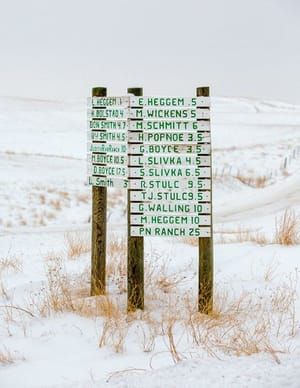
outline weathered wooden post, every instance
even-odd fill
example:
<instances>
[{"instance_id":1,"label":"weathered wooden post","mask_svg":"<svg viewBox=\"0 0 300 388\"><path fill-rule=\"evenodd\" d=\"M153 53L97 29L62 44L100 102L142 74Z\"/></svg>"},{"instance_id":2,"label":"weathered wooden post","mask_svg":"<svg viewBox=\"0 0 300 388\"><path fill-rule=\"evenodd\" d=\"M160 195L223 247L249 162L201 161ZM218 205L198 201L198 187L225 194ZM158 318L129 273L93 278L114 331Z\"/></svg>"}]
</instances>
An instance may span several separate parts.
<instances>
[{"instance_id":1,"label":"weathered wooden post","mask_svg":"<svg viewBox=\"0 0 300 388\"><path fill-rule=\"evenodd\" d=\"M105 294L106 276L106 225L107 203L107 187L98 187L92 186L92 234L91 267L91 296ZM92 97L105 97L107 94L107 89L103 87L97 87L92 89Z\"/></svg>"},{"instance_id":2,"label":"weathered wooden post","mask_svg":"<svg viewBox=\"0 0 300 388\"><path fill-rule=\"evenodd\" d=\"M205 237L199 238L199 272L198 295L198 308L199 312L207 314L212 312L213 304L213 230L212 211L211 207L211 228L210 237ZM209 97L209 87L198 87L196 91L197 97ZM208 155L210 158L210 169L212 172L211 155L211 149ZM212 182L211 180L211 186L210 188L212 197ZM212 198L210 202L212 205ZM210 178L212 175L210 172Z\"/></svg>"},{"instance_id":3,"label":"weathered wooden post","mask_svg":"<svg viewBox=\"0 0 300 388\"><path fill-rule=\"evenodd\" d=\"M130 215L131 211L130 206L130 194L131 190L129 188L128 193L127 206L128 228L127 263L127 298L127 307L128 311L134 311L137 309L144 309L144 237L136 236L130 236ZM143 88L128 88L127 92L136 96L143 96ZM130 161L130 152L128 155ZM139 119L132 119L135 120L141 120Z\"/></svg>"}]
</instances>

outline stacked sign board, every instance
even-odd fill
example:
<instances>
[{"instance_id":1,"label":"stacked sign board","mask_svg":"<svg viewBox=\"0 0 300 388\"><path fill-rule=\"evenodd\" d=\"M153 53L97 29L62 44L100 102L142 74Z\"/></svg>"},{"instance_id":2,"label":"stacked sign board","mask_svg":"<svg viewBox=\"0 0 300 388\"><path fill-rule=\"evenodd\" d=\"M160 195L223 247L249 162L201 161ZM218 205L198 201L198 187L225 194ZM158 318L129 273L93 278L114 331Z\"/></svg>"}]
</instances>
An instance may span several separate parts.
<instances>
[{"instance_id":1,"label":"stacked sign board","mask_svg":"<svg viewBox=\"0 0 300 388\"><path fill-rule=\"evenodd\" d=\"M127 141L128 135L129 117L128 113L129 97L94 97L88 100L88 103L92 109L88 109L88 179L90 185L102 187L109 187L126 188L128 184L128 152Z\"/></svg>"},{"instance_id":2,"label":"stacked sign board","mask_svg":"<svg viewBox=\"0 0 300 388\"><path fill-rule=\"evenodd\" d=\"M89 178L89 184L110 187L122 187L130 189L130 236L178 236L211 237L211 175L209 98L205 97L190 98L182 97L113 97L93 98L89 124L91 142L88 146L91 153L89 158L91 174Z\"/></svg>"}]
</instances>

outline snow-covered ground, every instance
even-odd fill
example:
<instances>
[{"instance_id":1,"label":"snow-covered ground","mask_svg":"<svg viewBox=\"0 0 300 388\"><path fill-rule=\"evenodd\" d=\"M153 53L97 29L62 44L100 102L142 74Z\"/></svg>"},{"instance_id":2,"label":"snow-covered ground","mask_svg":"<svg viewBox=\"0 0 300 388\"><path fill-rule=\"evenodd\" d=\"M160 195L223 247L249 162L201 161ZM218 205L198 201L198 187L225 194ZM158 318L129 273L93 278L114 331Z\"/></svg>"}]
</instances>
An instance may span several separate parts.
<instances>
[{"instance_id":1,"label":"snow-covered ground","mask_svg":"<svg viewBox=\"0 0 300 388\"><path fill-rule=\"evenodd\" d=\"M300 387L300 356L299 245L284 246L273 243L276 229L285 210L289 208L300 215L300 154L297 148L300 144L300 107L277 102L265 102L242 98L214 98L212 108L213 169L214 173L215 289L216 297L215 316L208 320L195 314L197 286L197 248L192 241L168 239L145 239L146 273L145 312L126 316L126 256L122 239L126 234L125 192L109 190L108 226L109 249L108 262L108 293L112 299L89 298L89 253L91 198L90 189L86 184L86 109L84 101L70 103L1 97L0 102L0 388L64 387L256 387ZM80 257L70 251L75 241L81 242ZM67 300L61 301L61 291ZM282 168L287 157L287 168Z\"/></svg>"}]
</instances>

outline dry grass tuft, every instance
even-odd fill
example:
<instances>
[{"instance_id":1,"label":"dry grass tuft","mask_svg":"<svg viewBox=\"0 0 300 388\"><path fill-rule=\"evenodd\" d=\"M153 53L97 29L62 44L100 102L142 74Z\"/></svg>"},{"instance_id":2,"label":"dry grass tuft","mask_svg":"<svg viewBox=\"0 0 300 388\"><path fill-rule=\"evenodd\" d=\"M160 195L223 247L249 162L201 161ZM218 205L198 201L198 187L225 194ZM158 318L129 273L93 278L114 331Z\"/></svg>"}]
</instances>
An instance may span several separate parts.
<instances>
[{"instance_id":1,"label":"dry grass tuft","mask_svg":"<svg viewBox=\"0 0 300 388\"><path fill-rule=\"evenodd\" d=\"M290 209L286 209L282 217L278 219L276 217L275 224L275 230L274 243L284 245L292 245L299 244L300 240L300 220L299 215L296 214L294 210Z\"/></svg>"},{"instance_id":2,"label":"dry grass tuft","mask_svg":"<svg viewBox=\"0 0 300 388\"><path fill-rule=\"evenodd\" d=\"M84 233L75 232L65 233L65 240L67 248L67 255L69 259L74 259L78 257L82 254L84 254L90 252L91 248L91 243L89 235L88 235Z\"/></svg>"},{"instance_id":3,"label":"dry grass tuft","mask_svg":"<svg viewBox=\"0 0 300 388\"><path fill-rule=\"evenodd\" d=\"M238 174L234 176L234 177L244 184L251 187L256 188L265 188L268 183L268 177L264 175L262 176L245 176L241 174Z\"/></svg>"},{"instance_id":4,"label":"dry grass tuft","mask_svg":"<svg viewBox=\"0 0 300 388\"><path fill-rule=\"evenodd\" d=\"M174 334L175 327L178 323L178 319L177 319L176 315L170 315L162 321L163 328L162 329L165 334L165 335L167 342L167 347L175 364L181 361L182 361L183 357L178 350L178 346L175 339L175 332Z\"/></svg>"},{"instance_id":5,"label":"dry grass tuft","mask_svg":"<svg viewBox=\"0 0 300 388\"><path fill-rule=\"evenodd\" d=\"M273 281L276 276L277 276L276 272L279 266L279 263L273 260L268 264L270 265L267 265L264 273L263 278L265 282L269 282Z\"/></svg>"},{"instance_id":6,"label":"dry grass tuft","mask_svg":"<svg viewBox=\"0 0 300 388\"><path fill-rule=\"evenodd\" d=\"M150 353L154 351L155 347L156 336L158 335L155 323L152 319L151 321L145 320L145 321L140 323L138 326L139 332L138 331L141 347L143 352L148 353Z\"/></svg>"},{"instance_id":7,"label":"dry grass tuft","mask_svg":"<svg viewBox=\"0 0 300 388\"><path fill-rule=\"evenodd\" d=\"M206 315L198 313L193 307L190 301L186 302L189 313L185 324L193 343L212 356L219 357L223 353L239 356L244 355L250 355L262 352L267 353L278 363L280 363L278 354L285 352L287 350L282 345L283 339L294 336L296 331L295 314L295 297L297 280L295 276L290 282L273 289L271 295L261 295L258 293L244 293L237 298L231 297L227 289L226 292L219 290L219 294L216 297L214 311L211 315Z\"/></svg>"},{"instance_id":8,"label":"dry grass tuft","mask_svg":"<svg viewBox=\"0 0 300 388\"><path fill-rule=\"evenodd\" d=\"M60 211L62 208L62 204L60 199L52 199L51 201L50 199L49 205L55 209L56 211Z\"/></svg>"},{"instance_id":9,"label":"dry grass tuft","mask_svg":"<svg viewBox=\"0 0 300 388\"><path fill-rule=\"evenodd\" d=\"M184 236L186 237L181 237L183 238L179 241L181 241L185 244L193 246L198 246L199 242L199 239L194 237Z\"/></svg>"},{"instance_id":10,"label":"dry grass tuft","mask_svg":"<svg viewBox=\"0 0 300 388\"><path fill-rule=\"evenodd\" d=\"M7 288L6 287L5 283L4 283L2 278L0 276L0 296L7 300L9 300L9 293Z\"/></svg>"},{"instance_id":11,"label":"dry grass tuft","mask_svg":"<svg viewBox=\"0 0 300 388\"><path fill-rule=\"evenodd\" d=\"M17 361L22 360L24 360L24 357L21 357L18 353L14 352L12 352L5 347L4 346L2 350L0 350L0 365L8 365L12 364Z\"/></svg>"},{"instance_id":12,"label":"dry grass tuft","mask_svg":"<svg viewBox=\"0 0 300 388\"><path fill-rule=\"evenodd\" d=\"M126 282L127 272L127 259L126 261L127 253L127 243L124 238L119 238L112 236L109 240L107 246L107 253L108 257L107 262L107 275L116 285L120 293L126 292L127 286Z\"/></svg>"},{"instance_id":13,"label":"dry grass tuft","mask_svg":"<svg viewBox=\"0 0 300 388\"><path fill-rule=\"evenodd\" d=\"M48 259L46 270L47 282L47 286L45 292L43 301L40 305L40 313L43 315L50 315L52 311L55 312L76 311L75 304L73 303L72 292L73 286L70 278L67 274L64 268L63 260L59 257L53 257Z\"/></svg>"},{"instance_id":14,"label":"dry grass tuft","mask_svg":"<svg viewBox=\"0 0 300 388\"><path fill-rule=\"evenodd\" d=\"M87 203L91 200L91 195L88 193L81 193L77 194L76 198L78 202Z\"/></svg>"},{"instance_id":15,"label":"dry grass tuft","mask_svg":"<svg viewBox=\"0 0 300 388\"><path fill-rule=\"evenodd\" d=\"M114 319L106 318L103 323L102 330L100 336L99 343L99 347L108 346L112 347L116 353L120 353L124 351L125 342L130 325L124 318L120 319Z\"/></svg>"},{"instance_id":16,"label":"dry grass tuft","mask_svg":"<svg viewBox=\"0 0 300 388\"><path fill-rule=\"evenodd\" d=\"M249 237L249 241L259 245L262 246L269 244L267 238L264 233L260 232L252 232L254 233L250 233Z\"/></svg>"},{"instance_id":17,"label":"dry grass tuft","mask_svg":"<svg viewBox=\"0 0 300 388\"><path fill-rule=\"evenodd\" d=\"M22 264L21 260L18 257L9 255L5 257L0 257L0 273L5 272L18 272L22 271Z\"/></svg>"},{"instance_id":18,"label":"dry grass tuft","mask_svg":"<svg viewBox=\"0 0 300 388\"><path fill-rule=\"evenodd\" d=\"M111 298L106 296L98 298L97 309L101 317L104 317L102 328L99 341L99 347L107 346L111 346L117 354L123 352L125 342L130 325L130 323L127 319L126 314L122 313L119 305L114 302Z\"/></svg>"}]
</instances>

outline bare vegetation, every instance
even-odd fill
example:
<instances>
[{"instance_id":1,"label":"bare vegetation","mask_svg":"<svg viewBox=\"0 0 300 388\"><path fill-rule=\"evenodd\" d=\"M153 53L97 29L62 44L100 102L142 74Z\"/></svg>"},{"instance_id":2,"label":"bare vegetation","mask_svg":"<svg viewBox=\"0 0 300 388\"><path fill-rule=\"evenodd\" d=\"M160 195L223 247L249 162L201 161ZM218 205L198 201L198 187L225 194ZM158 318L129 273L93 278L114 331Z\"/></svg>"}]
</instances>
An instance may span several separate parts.
<instances>
[{"instance_id":1,"label":"bare vegetation","mask_svg":"<svg viewBox=\"0 0 300 388\"><path fill-rule=\"evenodd\" d=\"M266 284L263 290L256 289L249 292L241 292L237 297L227 285L217 285L213 312L209 315L201 314L197 311L195 290L185 287L190 265L181 271L182 275L171 275L169 267L169 259L163 257L159 252L153 251L147 260L145 268L146 289L145 293L148 310L126 314L126 298L120 292L111 297L105 296L89 297L89 269L81 276L70 275L65 268L65 261L61 256L53 255L47 256L46 267L47 280L40 293L33 295L27 306L16 306L7 302L6 310L6 323L11 324L17 321L17 313L28 318L50 316L57 313L70 312L95 320L99 331L99 347L109 346L117 353L123 352L132 333L138 340L143 352L151 353L152 359L158 343L163 346L175 364L185 359L206 354L220 358L225 354L236 355L250 355L262 352L268 354L275 362L280 363L280 354L288 351L288 341L298 333L299 327L297 320L295 306L297 294L298 271L282 278L280 284L272 285L273 280L276 276L276 265L270 264L263 275ZM116 261L114 265L110 264L108 285L118 285L118 279L124 278L126 271L124 255L125 244L122 239L110 240L109 247L110 260ZM121 280L122 287L126 287Z\"/></svg>"},{"instance_id":2,"label":"bare vegetation","mask_svg":"<svg viewBox=\"0 0 300 388\"><path fill-rule=\"evenodd\" d=\"M0 348L0 365L7 365L15 363L15 362L20 360L24 360L24 357L20 356L17 352L12 352L8 349L5 347L3 347L2 350Z\"/></svg>"},{"instance_id":3,"label":"bare vegetation","mask_svg":"<svg viewBox=\"0 0 300 388\"><path fill-rule=\"evenodd\" d=\"M8 255L4 257L0 257L0 274L3 272L18 272L22 271L22 264L21 260L18 257L14 256Z\"/></svg>"},{"instance_id":4,"label":"bare vegetation","mask_svg":"<svg viewBox=\"0 0 300 388\"><path fill-rule=\"evenodd\" d=\"M65 238L67 253L68 258L71 259L75 259L81 255L90 252L91 248L91 244L90 237L88 234L80 232L71 232L65 234Z\"/></svg>"},{"instance_id":5,"label":"bare vegetation","mask_svg":"<svg viewBox=\"0 0 300 388\"><path fill-rule=\"evenodd\" d=\"M59 257L54 257L48 260L46 271L47 279L47 284L42 302L40 305L40 313L45 316L50 315L51 311L56 312L71 311L75 311L75 307L72 296L72 291L73 287L72 280L67 274L65 270L63 260Z\"/></svg>"},{"instance_id":6,"label":"bare vegetation","mask_svg":"<svg viewBox=\"0 0 300 388\"><path fill-rule=\"evenodd\" d=\"M275 224L276 228L275 232L274 243L284 245L292 245L299 244L300 240L300 220L299 215L297 215L293 209L287 209L284 213L282 217L276 220Z\"/></svg>"},{"instance_id":7,"label":"bare vegetation","mask_svg":"<svg viewBox=\"0 0 300 388\"><path fill-rule=\"evenodd\" d=\"M91 200L91 197L89 193L81 193L77 194L76 198L78 202L87 203Z\"/></svg>"},{"instance_id":8,"label":"bare vegetation","mask_svg":"<svg viewBox=\"0 0 300 388\"><path fill-rule=\"evenodd\" d=\"M264 175L260 176L251 176L253 175L246 176L239 173L233 177L235 178L244 184L251 187L256 188L263 188L269 183L269 179L268 177Z\"/></svg>"}]
</instances>

